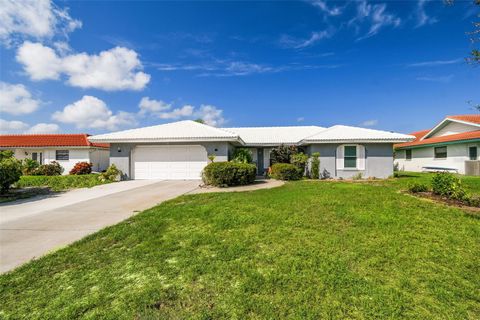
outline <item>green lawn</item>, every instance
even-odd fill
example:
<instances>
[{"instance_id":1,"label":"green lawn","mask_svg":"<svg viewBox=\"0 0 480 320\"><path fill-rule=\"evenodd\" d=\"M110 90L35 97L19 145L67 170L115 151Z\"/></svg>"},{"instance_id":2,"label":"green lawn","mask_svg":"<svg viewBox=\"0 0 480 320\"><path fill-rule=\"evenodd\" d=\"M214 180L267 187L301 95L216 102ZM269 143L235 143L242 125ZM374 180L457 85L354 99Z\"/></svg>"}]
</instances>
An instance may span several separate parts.
<instances>
[{"instance_id":1,"label":"green lawn","mask_svg":"<svg viewBox=\"0 0 480 320\"><path fill-rule=\"evenodd\" d=\"M410 179L428 179L421 176L365 183L305 181L289 183L280 188L244 193L223 193L183 196L155 207L115 226L105 229L74 244L0 277L0 318L9 319L189 319L278 319L282 318L315 319L479 319L480 310L480 219L459 209L435 203L398 192ZM465 178L470 190L478 190L478 178Z\"/></svg>"}]
</instances>

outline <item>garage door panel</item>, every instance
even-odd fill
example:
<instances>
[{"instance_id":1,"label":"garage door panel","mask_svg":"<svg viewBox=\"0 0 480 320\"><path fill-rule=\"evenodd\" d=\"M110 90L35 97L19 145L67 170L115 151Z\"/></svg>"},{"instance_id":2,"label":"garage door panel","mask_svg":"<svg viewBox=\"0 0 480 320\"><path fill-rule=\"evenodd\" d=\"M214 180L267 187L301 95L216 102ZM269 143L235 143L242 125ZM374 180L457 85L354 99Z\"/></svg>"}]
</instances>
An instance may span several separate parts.
<instances>
[{"instance_id":1,"label":"garage door panel","mask_svg":"<svg viewBox=\"0 0 480 320\"><path fill-rule=\"evenodd\" d=\"M202 170L207 164L207 152L203 146L191 145L193 146L145 146L137 147L134 152L134 175L135 179L200 179Z\"/></svg>"}]
</instances>

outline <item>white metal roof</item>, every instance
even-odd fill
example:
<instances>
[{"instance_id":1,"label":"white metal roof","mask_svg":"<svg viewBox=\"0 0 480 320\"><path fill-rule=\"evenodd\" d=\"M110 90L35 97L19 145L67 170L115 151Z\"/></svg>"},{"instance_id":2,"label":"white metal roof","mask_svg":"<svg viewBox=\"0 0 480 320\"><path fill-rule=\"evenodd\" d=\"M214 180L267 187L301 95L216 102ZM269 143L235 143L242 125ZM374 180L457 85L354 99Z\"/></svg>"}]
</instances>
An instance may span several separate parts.
<instances>
[{"instance_id":1,"label":"white metal roof","mask_svg":"<svg viewBox=\"0 0 480 320\"><path fill-rule=\"evenodd\" d=\"M222 129L233 133L238 134L247 145L268 145L291 144L297 144L304 138L325 130L325 128L317 126L284 126L280 127L247 127L225 128Z\"/></svg>"},{"instance_id":2,"label":"white metal roof","mask_svg":"<svg viewBox=\"0 0 480 320\"><path fill-rule=\"evenodd\" d=\"M115 143L116 142L181 142L204 141L237 141L243 144L243 142L237 134L207 125L190 120L184 120L165 124L122 131L92 136L88 137L90 141L95 142Z\"/></svg>"},{"instance_id":3,"label":"white metal roof","mask_svg":"<svg viewBox=\"0 0 480 320\"><path fill-rule=\"evenodd\" d=\"M338 143L340 142L344 143L353 142L390 142L395 143L412 141L416 138L414 136L391 132L379 130L368 129L341 125L335 125L325 130L303 139L302 143L319 143L334 142Z\"/></svg>"}]
</instances>

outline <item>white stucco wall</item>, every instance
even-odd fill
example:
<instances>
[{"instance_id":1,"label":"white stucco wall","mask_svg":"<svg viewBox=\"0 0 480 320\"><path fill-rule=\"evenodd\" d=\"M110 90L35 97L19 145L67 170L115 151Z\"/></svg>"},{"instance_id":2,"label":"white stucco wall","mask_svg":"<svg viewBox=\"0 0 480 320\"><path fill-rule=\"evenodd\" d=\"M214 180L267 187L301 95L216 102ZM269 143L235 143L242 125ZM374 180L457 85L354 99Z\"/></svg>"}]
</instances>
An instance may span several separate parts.
<instances>
[{"instance_id":1,"label":"white stucco wall","mask_svg":"<svg viewBox=\"0 0 480 320\"><path fill-rule=\"evenodd\" d=\"M477 146L479 153L480 151L480 143L462 143L458 144L447 145L447 159L434 159L434 148L433 146L421 148L416 148L412 149L412 159L406 161L405 150L396 150L396 156L395 163L398 163L399 170L421 172L423 167L428 166L444 167L457 169L458 173L465 174L465 161L469 159L469 152L468 148L471 146Z\"/></svg>"},{"instance_id":2,"label":"white stucco wall","mask_svg":"<svg viewBox=\"0 0 480 320\"><path fill-rule=\"evenodd\" d=\"M32 158L32 152L43 153L43 163L47 164L53 161L57 161L64 169L63 175L69 174L69 172L77 162L92 162L93 166L92 171L105 171L109 164L109 150L88 148L79 149L63 148L50 149L32 148L19 148L14 150L14 157L20 160L27 158ZM69 150L69 160L56 160L56 150Z\"/></svg>"}]
</instances>

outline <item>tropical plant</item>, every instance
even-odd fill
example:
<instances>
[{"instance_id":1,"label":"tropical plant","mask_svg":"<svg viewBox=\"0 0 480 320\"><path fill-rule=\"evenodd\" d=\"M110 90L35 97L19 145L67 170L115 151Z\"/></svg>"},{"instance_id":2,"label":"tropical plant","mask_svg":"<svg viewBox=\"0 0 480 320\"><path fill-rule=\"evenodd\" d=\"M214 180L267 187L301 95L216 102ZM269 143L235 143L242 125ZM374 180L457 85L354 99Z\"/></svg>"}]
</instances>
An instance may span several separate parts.
<instances>
[{"instance_id":1,"label":"tropical plant","mask_svg":"<svg viewBox=\"0 0 480 320\"><path fill-rule=\"evenodd\" d=\"M234 162L241 163L252 163L253 159L252 157L252 153L249 149L245 148L236 148L234 152L232 161Z\"/></svg>"},{"instance_id":2,"label":"tropical plant","mask_svg":"<svg viewBox=\"0 0 480 320\"><path fill-rule=\"evenodd\" d=\"M38 162L38 161L31 159L27 158L22 160L22 171L23 175L33 175L40 165Z\"/></svg>"},{"instance_id":3,"label":"tropical plant","mask_svg":"<svg viewBox=\"0 0 480 320\"><path fill-rule=\"evenodd\" d=\"M277 163L290 163L291 161L291 156L298 153L298 149L295 145L290 146L286 146L282 144L282 145L272 149L270 155L271 162L272 164Z\"/></svg>"},{"instance_id":4,"label":"tropical plant","mask_svg":"<svg viewBox=\"0 0 480 320\"><path fill-rule=\"evenodd\" d=\"M311 169L311 175L312 179L319 179L320 163L320 153L318 152L314 152L313 154L312 152Z\"/></svg>"},{"instance_id":5,"label":"tropical plant","mask_svg":"<svg viewBox=\"0 0 480 320\"><path fill-rule=\"evenodd\" d=\"M4 151L0 151L0 161L4 160L2 159L13 158L14 152L10 150L2 150Z\"/></svg>"}]
</instances>

